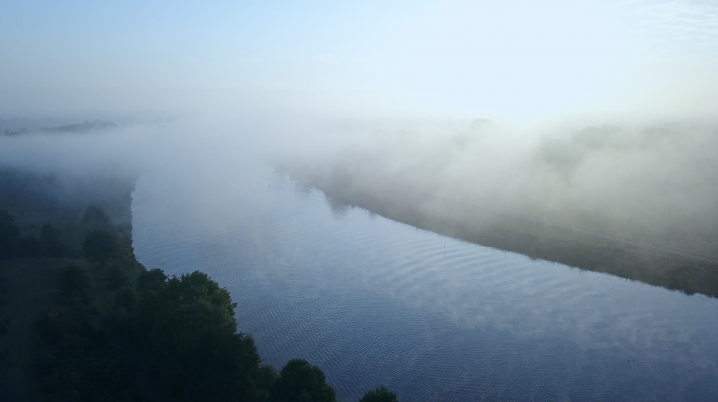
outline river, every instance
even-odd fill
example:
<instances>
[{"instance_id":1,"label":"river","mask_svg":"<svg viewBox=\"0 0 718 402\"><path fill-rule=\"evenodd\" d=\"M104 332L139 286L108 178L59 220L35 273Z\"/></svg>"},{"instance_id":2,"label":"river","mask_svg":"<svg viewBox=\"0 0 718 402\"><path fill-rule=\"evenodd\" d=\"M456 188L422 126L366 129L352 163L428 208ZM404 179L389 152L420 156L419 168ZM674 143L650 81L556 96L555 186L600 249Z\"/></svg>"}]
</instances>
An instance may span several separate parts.
<instances>
[{"instance_id":1,"label":"river","mask_svg":"<svg viewBox=\"0 0 718 402\"><path fill-rule=\"evenodd\" d=\"M328 201L320 191L299 188L291 182L266 172L219 196L201 198L202 188L186 188L181 181L148 174L139 179L133 198L133 239L136 256L147 268L161 268L172 276L201 269L229 290L237 304L238 330L252 334L264 361L279 369L291 358L303 358L321 367L341 401L357 401L365 391L382 384L398 393L401 402L426 401L521 400L718 400L718 301L701 295L688 295L614 277L455 240L398 223L363 210Z\"/></svg>"}]
</instances>

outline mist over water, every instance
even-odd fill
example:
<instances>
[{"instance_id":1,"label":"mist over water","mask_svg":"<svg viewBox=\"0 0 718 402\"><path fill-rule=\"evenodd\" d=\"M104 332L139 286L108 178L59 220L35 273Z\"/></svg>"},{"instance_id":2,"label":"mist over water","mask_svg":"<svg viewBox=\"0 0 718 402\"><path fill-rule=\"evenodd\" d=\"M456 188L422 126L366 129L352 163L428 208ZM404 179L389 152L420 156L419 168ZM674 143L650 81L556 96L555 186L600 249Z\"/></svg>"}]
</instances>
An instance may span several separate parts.
<instances>
[{"instance_id":1,"label":"mist over water","mask_svg":"<svg viewBox=\"0 0 718 402\"><path fill-rule=\"evenodd\" d=\"M688 124L670 123L620 127L607 125L536 130L507 128L483 118L463 126L457 125L439 130L419 127L412 130L376 130L371 142L328 151L322 156L307 160L287 159L284 163L289 176L341 192L356 188L381 198L380 192L388 190L381 184L391 182L392 192L401 194L409 189L426 194L426 198L441 197L473 203L476 209L494 211L495 220L504 219L502 212L589 231L707 256L718 256L715 242L717 222L714 211L718 201L718 167L712 151L718 146L718 128L711 124ZM436 207L426 206L426 214L440 214ZM447 216L452 211L440 211Z\"/></svg>"}]
</instances>

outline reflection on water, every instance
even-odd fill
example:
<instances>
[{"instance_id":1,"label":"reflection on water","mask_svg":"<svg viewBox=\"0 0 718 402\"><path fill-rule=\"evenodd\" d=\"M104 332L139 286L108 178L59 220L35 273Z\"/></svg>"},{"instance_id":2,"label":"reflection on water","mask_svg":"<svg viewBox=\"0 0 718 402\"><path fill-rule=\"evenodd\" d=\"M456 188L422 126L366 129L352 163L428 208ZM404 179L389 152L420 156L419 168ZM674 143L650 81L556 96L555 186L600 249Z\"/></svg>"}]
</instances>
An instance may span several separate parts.
<instances>
[{"instance_id":1,"label":"reflection on water","mask_svg":"<svg viewBox=\"0 0 718 402\"><path fill-rule=\"evenodd\" d=\"M149 175L139 180L133 203L134 246L138 259L149 268L158 267L173 275L200 269L231 291L237 307L240 330L253 334L263 359L279 369L289 358L302 357L322 367L341 400L357 400L366 390L382 384L398 392L402 401L473 400L718 400L718 319L718 301L702 296L689 296L603 274L584 271L454 240L401 224L326 199L322 194L270 176L247 186L251 199L236 194L213 212L227 219L214 219L177 194L170 183Z\"/></svg>"},{"instance_id":2,"label":"reflection on water","mask_svg":"<svg viewBox=\"0 0 718 402\"><path fill-rule=\"evenodd\" d=\"M336 218L341 218L347 215L349 211L350 207L349 205L331 197L325 197L333 216Z\"/></svg>"}]
</instances>

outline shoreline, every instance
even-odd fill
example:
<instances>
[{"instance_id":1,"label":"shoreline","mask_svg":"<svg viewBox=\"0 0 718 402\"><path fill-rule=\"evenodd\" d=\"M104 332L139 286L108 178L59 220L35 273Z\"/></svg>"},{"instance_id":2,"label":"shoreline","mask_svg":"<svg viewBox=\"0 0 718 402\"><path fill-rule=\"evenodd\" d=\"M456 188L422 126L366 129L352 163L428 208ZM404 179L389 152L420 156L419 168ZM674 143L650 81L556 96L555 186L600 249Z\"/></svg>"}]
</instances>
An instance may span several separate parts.
<instances>
[{"instance_id":1,"label":"shoreline","mask_svg":"<svg viewBox=\"0 0 718 402\"><path fill-rule=\"evenodd\" d=\"M132 244L132 197L137 178L100 175L73 179L69 197L58 197L63 181L54 176L0 167L0 256L0 393L16 400L155 400L159 401L188 400L267 402L310 400L321 402L336 402L336 390L329 384L320 368L303 359L292 358L280 369L263 362L251 334L238 331L237 306L228 290L199 270L172 276L157 268L147 269L136 258ZM378 394L390 397L387 402L397 402L396 394L384 388L374 388L364 396Z\"/></svg>"},{"instance_id":2,"label":"shoreline","mask_svg":"<svg viewBox=\"0 0 718 402\"><path fill-rule=\"evenodd\" d=\"M606 273L623 278L682 292L689 295L697 293L712 297L718 297L718 259L669 249L544 221L530 217L481 207L463 200L457 200L404 186L389 179L379 180L375 178L369 183L361 182L345 171L340 177L325 177L315 174L307 174L301 170L283 167L277 170L281 174L285 174L299 186L312 187L322 191L331 202L362 208L386 218L425 230L480 245L517 253L536 259L559 263L585 270Z\"/></svg>"}]
</instances>

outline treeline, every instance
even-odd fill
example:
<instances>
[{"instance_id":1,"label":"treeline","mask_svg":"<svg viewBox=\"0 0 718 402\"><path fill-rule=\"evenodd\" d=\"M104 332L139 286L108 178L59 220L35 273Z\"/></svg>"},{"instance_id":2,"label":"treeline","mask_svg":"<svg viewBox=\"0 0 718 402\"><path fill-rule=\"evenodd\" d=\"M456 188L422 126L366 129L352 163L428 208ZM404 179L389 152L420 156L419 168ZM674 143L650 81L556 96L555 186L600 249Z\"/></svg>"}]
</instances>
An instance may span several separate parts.
<instances>
[{"instance_id":1,"label":"treeline","mask_svg":"<svg viewBox=\"0 0 718 402\"><path fill-rule=\"evenodd\" d=\"M92 206L86 210L81 223L86 233L82 246L82 258L70 260L59 274L57 284L58 298L37 321L36 331L41 341L33 365L33 380L40 395L51 401L142 401L157 400L212 401L327 402L336 400L336 394L319 367L300 359L292 359L278 372L271 366L263 364L251 335L237 331L234 303L228 291L200 271L170 277L159 269L146 270L134 257L130 240L112 225L100 207ZM26 248L10 214L1 210L0 245L3 258L30 256L62 256L59 232L43 238L44 226L40 235L38 253L32 254ZM397 395L382 386L366 393L360 402L397 402Z\"/></svg>"},{"instance_id":2,"label":"treeline","mask_svg":"<svg viewBox=\"0 0 718 402\"><path fill-rule=\"evenodd\" d=\"M531 258L555 262L587 270L606 273L691 295L697 293L718 298L718 258L714 255L693 255L683 249L671 249L582 229L510 212L497 208L489 208L467 200L406 185L388 176L361 176L340 163L331 168L319 169L300 161L276 167L278 174L287 176L303 189L315 188L324 192L334 216L345 215L349 208L359 207L392 220L436 233L484 246L522 254Z\"/></svg>"},{"instance_id":3,"label":"treeline","mask_svg":"<svg viewBox=\"0 0 718 402\"><path fill-rule=\"evenodd\" d=\"M19 228L15 224L14 217L4 210L0 210L0 258L27 257L37 256L54 257L62 257L65 252L65 247L59 241L59 233L54 226L47 224L43 225L38 236L29 235L21 236Z\"/></svg>"}]
</instances>

